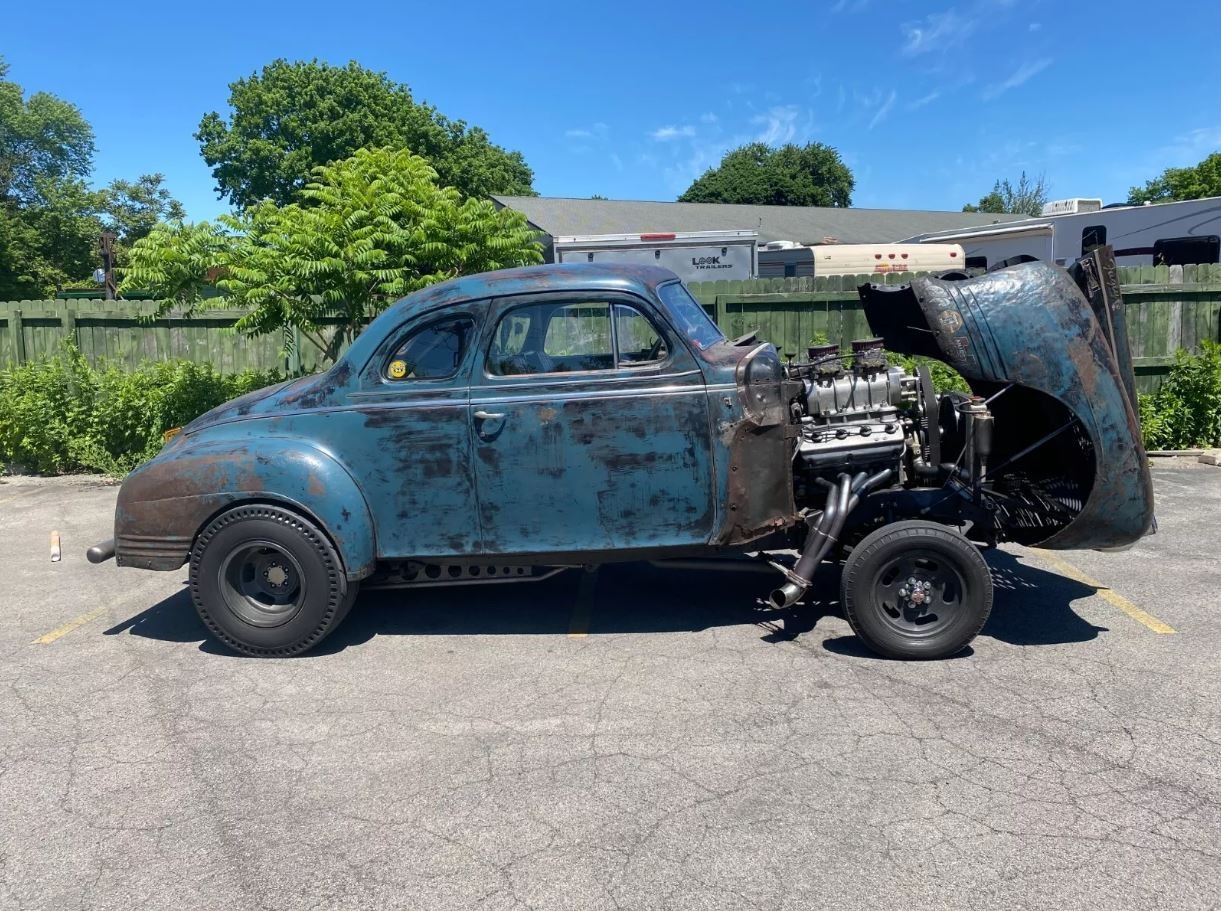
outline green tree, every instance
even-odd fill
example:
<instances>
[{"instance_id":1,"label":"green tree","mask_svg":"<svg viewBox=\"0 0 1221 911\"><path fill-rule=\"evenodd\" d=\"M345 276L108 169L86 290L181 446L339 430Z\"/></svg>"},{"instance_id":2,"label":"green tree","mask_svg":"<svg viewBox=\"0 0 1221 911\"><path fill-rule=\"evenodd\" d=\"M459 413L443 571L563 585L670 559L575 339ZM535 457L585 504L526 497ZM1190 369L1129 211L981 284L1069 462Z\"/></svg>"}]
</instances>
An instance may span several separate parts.
<instances>
[{"instance_id":1,"label":"green tree","mask_svg":"<svg viewBox=\"0 0 1221 911\"><path fill-rule=\"evenodd\" d=\"M201 286L214 277L224 296L215 303L250 310L236 323L239 330L255 335L282 332L287 349L294 328L331 358L362 329L366 321L398 298L433 283L459 275L542 261L541 248L523 215L481 199L463 199L456 190L437 186L437 174L424 159L400 149L359 150L352 157L316 169L314 179L300 192L301 201L282 206L267 200L238 215L221 216L221 225L161 225L134 246L126 283L153 290L162 298L187 303L197 300ZM338 319L337 330L327 327Z\"/></svg>"},{"instance_id":2,"label":"green tree","mask_svg":"<svg viewBox=\"0 0 1221 911\"><path fill-rule=\"evenodd\" d=\"M1045 176L1041 174L1032 181L1024 170L1015 186L1008 178L996 181L991 191L983 196L977 204L967 204L962 207L962 212L970 212L1022 214L1034 216L1040 215L1049 197L1049 185Z\"/></svg>"},{"instance_id":3,"label":"green tree","mask_svg":"<svg viewBox=\"0 0 1221 911\"><path fill-rule=\"evenodd\" d=\"M0 201L14 205L35 204L41 200L40 190L59 181L86 178L91 170L95 143L92 128L75 106L48 93L38 92L26 99L21 86L6 79L9 66L0 57Z\"/></svg>"},{"instance_id":4,"label":"green tree","mask_svg":"<svg viewBox=\"0 0 1221 911\"><path fill-rule=\"evenodd\" d=\"M429 105L414 101L408 86L391 81L386 74L365 69L353 61L340 68L316 60L308 62L278 59L248 78L231 82L229 102L232 111L227 121L216 111L203 116L196 134L204 159L213 170L219 193L241 209L267 198L281 206L289 203L310 178L314 168L348 158L361 148L385 147L406 149L425 158L438 174L441 182L473 197L494 193L533 195L533 175L520 153L493 145L483 130L445 117Z\"/></svg>"},{"instance_id":5,"label":"green tree","mask_svg":"<svg viewBox=\"0 0 1221 911\"><path fill-rule=\"evenodd\" d=\"M35 93L27 99L21 86L6 79L9 67L0 58L0 299L37 298L70 281L84 278L94 266L96 245L101 224L96 215L96 199L83 182L90 172L94 147L92 129L76 107L48 93Z\"/></svg>"},{"instance_id":6,"label":"green tree","mask_svg":"<svg viewBox=\"0 0 1221 911\"><path fill-rule=\"evenodd\" d=\"M186 216L183 206L164 186L164 175L159 173L140 175L134 182L115 178L99 195L99 205L106 228L115 233L121 246L128 247L136 241L148 235L157 224L163 221L181 222Z\"/></svg>"},{"instance_id":7,"label":"green tree","mask_svg":"<svg viewBox=\"0 0 1221 911\"><path fill-rule=\"evenodd\" d=\"M679 197L679 201L807 206L846 207L850 205L855 180L836 149L821 143L810 143L804 146L789 144L776 148L760 143L752 143L728 152L717 167L706 171Z\"/></svg>"},{"instance_id":8,"label":"green tree","mask_svg":"<svg viewBox=\"0 0 1221 911\"><path fill-rule=\"evenodd\" d=\"M1221 196L1221 152L1214 152L1193 167L1167 168L1160 176L1146 182L1144 187L1131 187L1128 200L1130 204L1140 204L1193 199Z\"/></svg>"}]
</instances>

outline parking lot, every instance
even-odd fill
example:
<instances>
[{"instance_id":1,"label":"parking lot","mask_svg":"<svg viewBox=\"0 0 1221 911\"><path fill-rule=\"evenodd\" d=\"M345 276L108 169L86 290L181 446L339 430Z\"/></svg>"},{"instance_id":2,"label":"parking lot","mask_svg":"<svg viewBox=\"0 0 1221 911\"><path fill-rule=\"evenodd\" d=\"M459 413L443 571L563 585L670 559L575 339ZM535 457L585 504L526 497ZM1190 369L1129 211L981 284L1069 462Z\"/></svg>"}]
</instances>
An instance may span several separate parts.
<instances>
[{"instance_id":1,"label":"parking lot","mask_svg":"<svg viewBox=\"0 0 1221 911\"><path fill-rule=\"evenodd\" d=\"M86 564L84 548L108 535L117 488L89 479L2 479L0 506L0 908L400 909L1217 908L1221 891L1221 589L1221 470L1178 460L1155 466L1160 533L1122 554L1055 553L1009 548L988 554L998 587L994 615L968 655L920 665L879 660L860 650L836 607L832 579L809 606L779 614L755 603L774 580L754 572L702 572L635 565L605 568L594 580L568 573L538 584L367 594L320 651L291 661L236 658L206 639L179 572L158 574ZM63 562L49 562L51 531L62 535Z\"/></svg>"}]
</instances>

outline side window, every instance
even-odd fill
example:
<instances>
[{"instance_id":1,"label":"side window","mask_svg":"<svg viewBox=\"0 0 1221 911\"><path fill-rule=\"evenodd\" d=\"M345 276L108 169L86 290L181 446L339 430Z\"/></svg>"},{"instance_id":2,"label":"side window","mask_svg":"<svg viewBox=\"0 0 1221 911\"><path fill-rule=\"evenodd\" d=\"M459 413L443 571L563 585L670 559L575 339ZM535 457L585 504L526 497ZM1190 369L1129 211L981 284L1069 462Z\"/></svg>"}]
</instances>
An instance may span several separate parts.
<instances>
[{"instance_id":1,"label":"side window","mask_svg":"<svg viewBox=\"0 0 1221 911\"><path fill-rule=\"evenodd\" d=\"M1086 226L1082 231L1081 254L1084 256L1096 248L1107 244L1107 230L1105 225Z\"/></svg>"},{"instance_id":2,"label":"side window","mask_svg":"<svg viewBox=\"0 0 1221 911\"><path fill-rule=\"evenodd\" d=\"M487 367L490 374L508 376L610 369L614 366L611 332L611 306L604 302L582 302L569 304L537 303L516 308L503 315L497 325L488 354Z\"/></svg>"},{"instance_id":3,"label":"side window","mask_svg":"<svg viewBox=\"0 0 1221 911\"><path fill-rule=\"evenodd\" d=\"M665 359L668 353L664 338L658 333L652 322L635 308L627 305L617 304L615 308L615 327L619 366L634 366L658 362Z\"/></svg>"},{"instance_id":4,"label":"side window","mask_svg":"<svg viewBox=\"0 0 1221 911\"><path fill-rule=\"evenodd\" d=\"M423 379L441 379L453 376L457 371L474 333L475 322L471 317L459 316L439 320L412 332L387 361L384 370L384 376L391 381L401 381Z\"/></svg>"},{"instance_id":5,"label":"side window","mask_svg":"<svg viewBox=\"0 0 1221 911\"><path fill-rule=\"evenodd\" d=\"M1153 265L1188 265L1210 263L1217 263L1221 258L1221 238L1216 235L1207 236L1189 236L1156 240L1153 249Z\"/></svg>"},{"instance_id":6,"label":"side window","mask_svg":"<svg viewBox=\"0 0 1221 911\"><path fill-rule=\"evenodd\" d=\"M610 305L605 303L575 303L555 307L551 312L544 337L542 352L552 363L552 372L562 372L610 369L614 364L611 337Z\"/></svg>"}]
</instances>

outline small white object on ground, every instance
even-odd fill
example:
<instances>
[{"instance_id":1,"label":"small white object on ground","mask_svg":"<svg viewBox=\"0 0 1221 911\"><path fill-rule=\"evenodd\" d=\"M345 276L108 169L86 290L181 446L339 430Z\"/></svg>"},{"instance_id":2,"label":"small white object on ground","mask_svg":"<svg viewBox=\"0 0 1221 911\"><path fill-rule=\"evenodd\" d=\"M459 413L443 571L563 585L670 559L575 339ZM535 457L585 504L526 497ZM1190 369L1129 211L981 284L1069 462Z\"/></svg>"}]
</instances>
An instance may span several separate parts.
<instances>
[{"instance_id":1,"label":"small white object on ground","mask_svg":"<svg viewBox=\"0 0 1221 911\"><path fill-rule=\"evenodd\" d=\"M59 531L53 531L51 534L51 562L60 562L61 558L61 543Z\"/></svg>"}]
</instances>

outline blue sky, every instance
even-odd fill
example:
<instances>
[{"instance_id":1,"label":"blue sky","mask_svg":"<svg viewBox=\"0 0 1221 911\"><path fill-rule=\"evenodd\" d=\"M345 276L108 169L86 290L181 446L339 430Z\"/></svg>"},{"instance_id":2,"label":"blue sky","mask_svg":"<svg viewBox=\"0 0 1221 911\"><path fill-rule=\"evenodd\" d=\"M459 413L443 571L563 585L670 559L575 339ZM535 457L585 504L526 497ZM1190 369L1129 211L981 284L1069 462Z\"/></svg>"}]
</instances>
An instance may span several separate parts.
<instances>
[{"instance_id":1,"label":"blue sky","mask_svg":"<svg viewBox=\"0 0 1221 911\"><path fill-rule=\"evenodd\" d=\"M96 182L161 170L193 220L225 210L192 135L205 111L227 111L227 84L277 57L359 63L388 73L448 115L481 125L503 146L523 151L543 195L671 200L727 149L748 141L822 141L838 148L856 175L856 206L957 209L985 193L997 177L1044 172L1054 197L1098 196L1111 203L1165 167L1192 164L1221 147L1221 3L1082 2L973 0L934 3L837 0L780 3L704 2L414 3L209 2L205 4L57 2L10 4L0 34L0 51L27 92L46 89L79 105L97 133Z\"/></svg>"}]
</instances>

